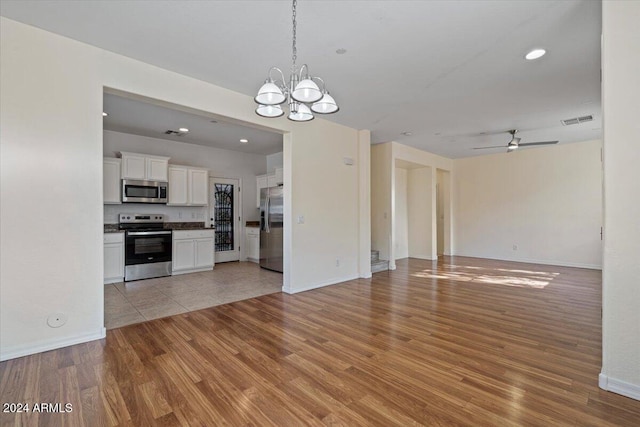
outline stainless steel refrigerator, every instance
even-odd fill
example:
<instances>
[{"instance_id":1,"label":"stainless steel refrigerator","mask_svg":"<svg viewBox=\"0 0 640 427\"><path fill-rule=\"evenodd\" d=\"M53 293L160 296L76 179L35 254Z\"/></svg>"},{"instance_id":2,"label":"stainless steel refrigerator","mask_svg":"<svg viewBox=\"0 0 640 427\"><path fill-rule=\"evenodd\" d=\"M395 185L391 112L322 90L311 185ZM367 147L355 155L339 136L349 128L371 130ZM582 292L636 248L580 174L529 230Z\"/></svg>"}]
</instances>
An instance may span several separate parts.
<instances>
[{"instance_id":1,"label":"stainless steel refrigerator","mask_svg":"<svg viewBox=\"0 0 640 427\"><path fill-rule=\"evenodd\" d=\"M283 187L261 188L260 219L260 266L263 268L283 273Z\"/></svg>"}]
</instances>

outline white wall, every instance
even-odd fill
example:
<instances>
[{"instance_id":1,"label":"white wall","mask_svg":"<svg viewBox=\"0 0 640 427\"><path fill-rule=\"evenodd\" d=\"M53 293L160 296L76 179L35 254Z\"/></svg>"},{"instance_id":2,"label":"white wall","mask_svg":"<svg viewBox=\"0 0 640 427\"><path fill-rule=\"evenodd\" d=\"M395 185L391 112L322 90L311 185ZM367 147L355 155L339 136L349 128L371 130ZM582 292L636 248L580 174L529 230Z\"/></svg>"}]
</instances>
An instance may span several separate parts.
<instances>
[{"instance_id":1,"label":"white wall","mask_svg":"<svg viewBox=\"0 0 640 427\"><path fill-rule=\"evenodd\" d=\"M454 192L456 199L455 223L456 228L455 255L468 256L591 268L600 268L602 255L600 233L602 222L602 173L600 140L587 142L528 149L513 152L454 160Z\"/></svg>"},{"instance_id":2,"label":"white wall","mask_svg":"<svg viewBox=\"0 0 640 427\"><path fill-rule=\"evenodd\" d=\"M1 155L0 246L0 358L5 359L98 338L104 336L103 307L102 105L102 94L106 87L227 117L284 133L283 155L285 174L285 259L284 290L293 292L346 280L362 274L359 261L363 259L360 228L364 220L359 192L367 184L358 161L353 167L341 164L344 156L357 158L362 147L357 130L319 119L301 124L282 119L272 120L259 117L254 113L255 105L251 97L153 66L4 18L0 18ZM64 312L69 320L61 328L49 328L46 323L47 316ZM302 214L307 218L306 224L294 224L291 216ZM340 266L336 268L336 256L340 257Z\"/></svg>"},{"instance_id":3,"label":"white wall","mask_svg":"<svg viewBox=\"0 0 640 427\"><path fill-rule=\"evenodd\" d=\"M394 234L395 258L400 259L409 257L409 234L408 211L408 201L407 194L408 184L407 180L408 170L400 167L396 166L395 171L395 181L394 185L395 199L395 221Z\"/></svg>"},{"instance_id":4,"label":"white wall","mask_svg":"<svg viewBox=\"0 0 640 427\"><path fill-rule=\"evenodd\" d=\"M605 221L603 271L603 365L600 380L600 387L640 400L640 120L640 32L640 2L603 1L603 14L602 86L603 90Z\"/></svg>"},{"instance_id":5,"label":"white wall","mask_svg":"<svg viewBox=\"0 0 640 427\"><path fill-rule=\"evenodd\" d=\"M254 221L259 219L259 212L256 208L256 183L255 176L266 173L267 156L263 155L246 153L135 135L111 131L104 131L103 150L105 157L115 157L121 151L125 151L170 157L170 164L204 167L210 170L210 176L233 178L239 178L241 182L242 214L242 223L247 220ZM138 209L142 213L152 211L165 214L168 221L204 221L208 216L208 209L204 207L181 207L158 205L151 207L140 205L109 205L105 205L104 212L104 223L117 223L117 215L125 209ZM191 218L191 213L202 217ZM178 213L182 213L182 218L178 217Z\"/></svg>"},{"instance_id":6,"label":"white wall","mask_svg":"<svg viewBox=\"0 0 640 427\"><path fill-rule=\"evenodd\" d=\"M371 233L372 249L380 250L380 258L390 261L390 269L395 269L395 261L396 257L394 244L395 238L395 178L396 162L401 161L411 163L413 168L418 167L428 168L432 176L429 180L429 190L422 193L421 197L425 196L429 198L428 206L431 211L430 219L433 228L430 232L429 239L433 241L429 245L433 252L429 259L435 258L436 239L435 186L436 182L435 175L436 168L451 172L452 166L452 160L443 157L394 142L389 142L382 144L376 144L371 149ZM422 248L418 253L422 256L426 256ZM412 234L411 225L409 225L409 233ZM411 257L411 249L410 245L408 253ZM408 199L413 198L408 194Z\"/></svg>"},{"instance_id":7,"label":"white wall","mask_svg":"<svg viewBox=\"0 0 640 427\"><path fill-rule=\"evenodd\" d=\"M408 218L409 230L408 251L410 257L415 258L432 260L437 258L435 251L435 243L436 230L434 221L436 216L434 198L435 186L432 176L432 168L426 167L421 167L408 170L408 189L407 193L408 201ZM396 212L399 207L396 203Z\"/></svg>"},{"instance_id":8,"label":"white wall","mask_svg":"<svg viewBox=\"0 0 640 427\"><path fill-rule=\"evenodd\" d=\"M378 144L371 147L371 249L379 251L380 259L386 260L390 260L391 250L391 213L394 178L392 174L392 144Z\"/></svg>"},{"instance_id":9,"label":"white wall","mask_svg":"<svg viewBox=\"0 0 640 427\"><path fill-rule=\"evenodd\" d=\"M280 153L276 153L269 155L266 156L267 169L267 173L269 173L273 172L276 168L280 168L283 167L283 152L278 152Z\"/></svg>"}]
</instances>

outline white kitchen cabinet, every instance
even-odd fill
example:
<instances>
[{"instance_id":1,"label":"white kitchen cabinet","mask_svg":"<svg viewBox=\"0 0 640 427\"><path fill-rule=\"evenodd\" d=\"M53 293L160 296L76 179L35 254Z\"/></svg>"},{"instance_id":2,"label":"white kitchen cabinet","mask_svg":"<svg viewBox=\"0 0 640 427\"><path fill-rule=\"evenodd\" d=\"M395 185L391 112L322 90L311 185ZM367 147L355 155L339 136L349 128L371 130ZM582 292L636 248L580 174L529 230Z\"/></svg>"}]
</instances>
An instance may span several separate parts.
<instances>
[{"instance_id":1,"label":"white kitchen cabinet","mask_svg":"<svg viewBox=\"0 0 640 427\"><path fill-rule=\"evenodd\" d=\"M124 281L124 233L120 232L115 233L105 233L103 238L104 242L104 284L116 283Z\"/></svg>"},{"instance_id":2,"label":"white kitchen cabinet","mask_svg":"<svg viewBox=\"0 0 640 427\"><path fill-rule=\"evenodd\" d=\"M121 181L120 177L121 171L121 159L113 158L103 158L103 204L121 204Z\"/></svg>"},{"instance_id":3,"label":"white kitchen cabinet","mask_svg":"<svg viewBox=\"0 0 640 427\"><path fill-rule=\"evenodd\" d=\"M190 168L188 172L189 178L189 201L190 205L199 206L203 206L208 204L208 170L202 169Z\"/></svg>"},{"instance_id":4,"label":"white kitchen cabinet","mask_svg":"<svg viewBox=\"0 0 640 427\"><path fill-rule=\"evenodd\" d=\"M212 268L214 264L214 241L213 237L210 238L203 238L194 240L195 245L195 252L194 256L195 262L195 268L199 269L202 268ZM213 232L210 234L213 236Z\"/></svg>"},{"instance_id":5,"label":"white kitchen cabinet","mask_svg":"<svg viewBox=\"0 0 640 427\"><path fill-rule=\"evenodd\" d=\"M176 232L174 232L173 250L172 257L172 273L177 275L179 271L193 270L195 267L195 248L194 239L177 240L175 236Z\"/></svg>"},{"instance_id":6,"label":"white kitchen cabinet","mask_svg":"<svg viewBox=\"0 0 640 427\"><path fill-rule=\"evenodd\" d=\"M283 184L283 169L281 168L276 168L274 172L268 175L267 176L268 181L267 186L269 187L273 187L278 186Z\"/></svg>"},{"instance_id":7,"label":"white kitchen cabinet","mask_svg":"<svg viewBox=\"0 0 640 427\"><path fill-rule=\"evenodd\" d=\"M257 196L257 207L260 208L260 189L274 187L278 186L283 185L283 168L276 168L274 172L269 174L257 176L256 175Z\"/></svg>"},{"instance_id":8,"label":"white kitchen cabinet","mask_svg":"<svg viewBox=\"0 0 640 427\"><path fill-rule=\"evenodd\" d=\"M157 156L126 152L121 152L122 162L121 177L124 179L133 179L157 181L168 181L168 165L169 157Z\"/></svg>"},{"instance_id":9,"label":"white kitchen cabinet","mask_svg":"<svg viewBox=\"0 0 640 427\"><path fill-rule=\"evenodd\" d=\"M268 186L268 180L267 175L261 175L256 177L257 193L257 205L256 203L257 208L260 208L260 200L261 202L260 195L260 190L263 188L267 188Z\"/></svg>"},{"instance_id":10,"label":"white kitchen cabinet","mask_svg":"<svg viewBox=\"0 0 640 427\"><path fill-rule=\"evenodd\" d=\"M168 205L179 206L204 206L208 204L208 170L200 168L193 168L185 166L169 165L168 170L169 183L168 198Z\"/></svg>"},{"instance_id":11,"label":"white kitchen cabinet","mask_svg":"<svg viewBox=\"0 0 640 427\"><path fill-rule=\"evenodd\" d=\"M163 157L146 157L145 162L145 174L147 180L156 181L168 181L168 162L169 158Z\"/></svg>"},{"instance_id":12,"label":"white kitchen cabinet","mask_svg":"<svg viewBox=\"0 0 640 427\"><path fill-rule=\"evenodd\" d=\"M169 185L168 192L168 200L167 205L188 205L188 167L171 165L168 168L168 181Z\"/></svg>"},{"instance_id":13,"label":"white kitchen cabinet","mask_svg":"<svg viewBox=\"0 0 640 427\"><path fill-rule=\"evenodd\" d=\"M173 232L172 274L174 275L195 272L212 270L214 266L214 230L178 230Z\"/></svg>"},{"instance_id":14,"label":"white kitchen cabinet","mask_svg":"<svg viewBox=\"0 0 640 427\"><path fill-rule=\"evenodd\" d=\"M258 263L259 261L260 230L259 227L246 227L245 245L246 249L246 253L247 261Z\"/></svg>"}]
</instances>

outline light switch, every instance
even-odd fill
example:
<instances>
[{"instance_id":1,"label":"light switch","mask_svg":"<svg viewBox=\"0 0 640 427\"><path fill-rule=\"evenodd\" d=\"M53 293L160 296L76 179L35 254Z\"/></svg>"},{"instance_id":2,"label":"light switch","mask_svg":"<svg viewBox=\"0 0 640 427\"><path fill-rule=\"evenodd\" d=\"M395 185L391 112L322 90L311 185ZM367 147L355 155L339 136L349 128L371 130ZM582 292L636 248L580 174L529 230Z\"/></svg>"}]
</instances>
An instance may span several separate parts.
<instances>
[{"instance_id":1,"label":"light switch","mask_svg":"<svg viewBox=\"0 0 640 427\"><path fill-rule=\"evenodd\" d=\"M305 223L305 219L303 215L299 215L297 218L297 223L299 224L303 224Z\"/></svg>"}]
</instances>

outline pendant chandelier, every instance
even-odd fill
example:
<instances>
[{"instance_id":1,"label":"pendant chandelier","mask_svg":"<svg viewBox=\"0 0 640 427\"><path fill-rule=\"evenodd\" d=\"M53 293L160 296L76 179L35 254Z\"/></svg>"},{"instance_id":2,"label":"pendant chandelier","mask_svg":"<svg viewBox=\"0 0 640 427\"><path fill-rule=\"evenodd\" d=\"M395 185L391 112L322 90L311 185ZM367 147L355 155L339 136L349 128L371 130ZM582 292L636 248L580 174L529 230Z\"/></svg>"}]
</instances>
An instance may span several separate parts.
<instances>
[{"instance_id":1,"label":"pendant chandelier","mask_svg":"<svg viewBox=\"0 0 640 427\"><path fill-rule=\"evenodd\" d=\"M296 14L297 0L292 1L292 41L292 62L291 73L288 83L281 69L277 67L271 67L265 82L260 88L257 95L254 99L258 105L255 111L260 116L270 118L280 117L285 114L281 104L287 101L289 106L289 113L287 117L289 120L302 122L312 120L315 113L322 114L328 114L335 113L339 108L334 99L326 89L324 81L319 77L309 75L307 64L302 65L298 71L296 64L297 55L296 40ZM275 79L271 73L277 72ZM316 82L321 83L321 89Z\"/></svg>"}]
</instances>

